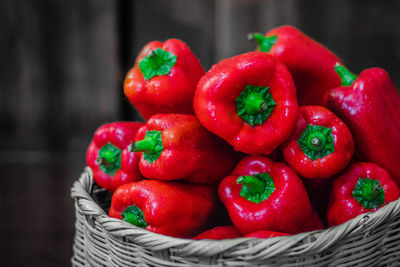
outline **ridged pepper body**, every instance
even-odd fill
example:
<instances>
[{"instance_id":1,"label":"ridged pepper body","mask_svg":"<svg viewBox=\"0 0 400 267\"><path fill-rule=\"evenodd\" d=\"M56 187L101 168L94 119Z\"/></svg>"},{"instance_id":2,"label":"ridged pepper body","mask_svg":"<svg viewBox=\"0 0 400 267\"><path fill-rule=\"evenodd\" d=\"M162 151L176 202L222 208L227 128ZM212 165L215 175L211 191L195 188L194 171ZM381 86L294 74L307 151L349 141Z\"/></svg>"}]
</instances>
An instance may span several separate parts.
<instances>
[{"instance_id":1,"label":"ridged pepper body","mask_svg":"<svg viewBox=\"0 0 400 267\"><path fill-rule=\"evenodd\" d=\"M392 201L397 200L400 196L400 190L387 171L374 163L369 163L364 162L352 164L341 176L335 178L331 192L329 205L327 215L329 226L331 226L343 223L359 215L367 212L376 211L384 205Z\"/></svg>"},{"instance_id":2,"label":"ridged pepper body","mask_svg":"<svg viewBox=\"0 0 400 267\"><path fill-rule=\"evenodd\" d=\"M199 61L187 45L187 44L177 39L169 39L163 43L158 41L153 41L144 46L137 58L135 65L127 74L124 84L124 92L126 96L142 115L146 119L155 114L162 113L173 113L194 114L193 107L193 98L197 83L204 73L204 70ZM151 60L156 62L149 66L161 72L143 71L142 62L151 61ZM161 60L165 60L167 66L161 65L165 63ZM161 51L159 56L155 51Z\"/></svg>"},{"instance_id":3,"label":"ridged pepper body","mask_svg":"<svg viewBox=\"0 0 400 267\"><path fill-rule=\"evenodd\" d=\"M335 114L324 107L320 106L301 106L299 109L299 115L296 128L292 135L280 148L281 148L284 159L302 178L310 199L321 218L324 219L329 199L329 194L332 183L332 177L342 170L348 165L352 158L354 150L354 143L352 135L348 128Z\"/></svg>"},{"instance_id":4,"label":"ridged pepper body","mask_svg":"<svg viewBox=\"0 0 400 267\"><path fill-rule=\"evenodd\" d=\"M281 147L285 161L303 178L329 178L345 168L352 158L354 150L354 143L352 135L348 127L332 112L326 108L321 106L301 106L299 109L299 116L297 122L296 128L292 135Z\"/></svg>"},{"instance_id":5,"label":"ridged pepper body","mask_svg":"<svg viewBox=\"0 0 400 267\"><path fill-rule=\"evenodd\" d=\"M254 40L259 44L259 50L267 52L275 57L287 67L292 75L297 91L298 101L299 105L324 105L324 95L327 90L335 87L340 86L341 82L340 78L333 68L337 65L342 65L341 60L333 53L328 49L322 45L292 26L280 26L266 33L265 37L258 36L258 38L254 36ZM264 41L268 44L266 47L262 44Z\"/></svg>"},{"instance_id":6,"label":"ridged pepper body","mask_svg":"<svg viewBox=\"0 0 400 267\"><path fill-rule=\"evenodd\" d=\"M143 123L135 122L114 122L101 126L95 133L93 139L88 148L86 155L87 164L92 169L94 179L98 185L110 191L114 191L119 186L123 184L139 180L143 178L139 171L139 167L138 165L140 157L138 153L132 153L128 151L128 147L135 137L139 128L143 126Z\"/></svg>"},{"instance_id":7,"label":"ridged pepper body","mask_svg":"<svg viewBox=\"0 0 400 267\"><path fill-rule=\"evenodd\" d=\"M214 65L200 80L196 90L194 101L194 108L197 116L205 128L229 142L237 150L249 154L269 154L272 150L289 137L295 126L298 109L296 97L296 90L291 76L286 67L267 53L259 52L251 52L220 61Z\"/></svg>"},{"instance_id":8,"label":"ridged pepper body","mask_svg":"<svg viewBox=\"0 0 400 267\"><path fill-rule=\"evenodd\" d=\"M356 151L362 160L376 163L386 169L400 187L400 173L398 170L400 159L400 93L391 80L387 72L379 68L372 68L363 71L353 83L349 86L344 86L332 89L327 93L326 100L329 107L337 116L343 120L350 129L354 137L356 147Z\"/></svg>"},{"instance_id":9,"label":"ridged pepper body","mask_svg":"<svg viewBox=\"0 0 400 267\"><path fill-rule=\"evenodd\" d=\"M156 233L176 237L191 238L206 229L210 220L215 214L218 201L215 186L187 184L175 182L169 182L153 180L142 180L142 181L126 184L118 188L113 195L109 216L115 218L127 221L135 225Z\"/></svg>"},{"instance_id":10,"label":"ridged pepper body","mask_svg":"<svg viewBox=\"0 0 400 267\"><path fill-rule=\"evenodd\" d=\"M291 168L284 163L274 162L267 157L259 156L248 156L241 160L230 175L222 180L219 186L219 197L227 209L234 226L244 235L261 230L265 230L288 233L295 233L324 228L312 208L307 193L301 180ZM310 230L310 226L316 227Z\"/></svg>"},{"instance_id":11,"label":"ridged pepper body","mask_svg":"<svg viewBox=\"0 0 400 267\"><path fill-rule=\"evenodd\" d=\"M148 178L154 178L162 180L179 180L183 179L194 183L213 184L217 183L231 171L241 155L233 150L226 142L209 132L203 127L195 116L182 114L158 114L151 117L143 127L138 131L134 145L136 151L140 151L140 160L139 165L141 173ZM151 158L152 150L144 148L140 145L150 138L149 133L158 133L159 137L158 141L160 145L160 149L155 157Z\"/></svg>"}]
</instances>

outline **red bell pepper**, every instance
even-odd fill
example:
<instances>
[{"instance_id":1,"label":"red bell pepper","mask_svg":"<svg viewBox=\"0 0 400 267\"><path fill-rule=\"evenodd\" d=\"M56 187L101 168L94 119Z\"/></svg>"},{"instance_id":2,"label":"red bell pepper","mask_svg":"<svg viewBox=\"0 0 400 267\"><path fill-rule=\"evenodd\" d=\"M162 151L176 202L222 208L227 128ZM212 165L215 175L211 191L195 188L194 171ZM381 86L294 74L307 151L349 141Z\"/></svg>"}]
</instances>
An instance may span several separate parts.
<instances>
[{"instance_id":1,"label":"red bell pepper","mask_svg":"<svg viewBox=\"0 0 400 267\"><path fill-rule=\"evenodd\" d=\"M265 36L257 33L249 35L249 39L254 40L259 46L259 51L267 52L275 57L281 62L286 65L293 77L294 82L297 89L297 93L299 105L323 105L324 93L329 89L339 86L341 82L340 78L334 70L334 66L338 64L342 65L341 61L338 57L325 47L309 37L294 27L290 26L282 26L269 31Z\"/></svg>"},{"instance_id":2,"label":"red bell pepper","mask_svg":"<svg viewBox=\"0 0 400 267\"><path fill-rule=\"evenodd\" d=\"M209 221L215 214L218 201L216 191L214 186L187 184L175 182L169 182L154 180L142 180L142 181L126 184L118 188L113 195L109 216L115 218L124 220L132 224L156 233L177 237L190 238L205 230Z\"/></svg>"},{"instance_id":3,"label":"red bell pepper","mask_svg":"<svg viewBox=\"0 0 400 267\"><path fill-rule=\"evenodd\" d=\"M400 192L399 188L386 170L375 164L371 163L355 163L348 168L344 174L334 179L327 215L328 223L331 226L343 223L361 214L368 212L377 210L384 205L392 201L397 200L400 196Z\"/></svg>"},{"instance_id":4,"label":"red bell pepper","mask_svg":"<svg viewBox=\"0 0 400 267\"><path fill-rule=\"evenodd\" d=\"M229 226L221 226L215 227L202 233L195 237L193 239L197 240L206 239L218 240L238 238L242 236L238 230L232 225L227 225Z\"/></svg>"},{"instance_id":5,"label":"red bell pepper","mask_svg":"<svg viewBox=\"0 0 400 267\"><path fill-rule=\"evenodd\" d=\"M223 140L210 133L203 127L195 116L183 114L158 114L151 117L143 127L138 132L135 140L130 150L140 152L140 160L139 167L142 174L148 178L154 178L164 180L171 180L184 179L193 183L216 184L224 177L229 174L232 169L239 159L239 155Z\"/></svg>"},{"instance_id":6,"label":"red bell pepper","mask_svg":"<svg viewBox=\"0 0 400 267\"><path fill-rule=\"evenodd\" d=\"M102 126L96 131L87 151L86 156L87 163L93 172L93 177L97 184L110 191L114 191L119 186L123 184L139 180L143 178L139 171L138 163L140 157L138 153L129 153L128 148L138 130L144 124L137 122L114 122Z\"/></svg>"},{"instance_id":7,"label":"red bell pepper","mask_svg":"<svg viewBox=\"0 0 400 267\"><path fill-rule=\"evenodd\" d=\"M348 72L344 67L338 70L343 79L343 86L332 89L327 93L326 100L330 109L348 125L354 137L356 146L356 150L364 161L374 162L387 170L400 187L400 172L397 170L400 162L400 93L395 86L385 70L378 68L373 68L365 70L357 77Z\"/></svg>"},{"instance_id":8,"label":"red bell pepper","mask_svg":"<svg viewBox=\"0 0 400 267\"><path fill-rule=\"evenodd\" d=\"M305 227L308 231L310 225L321 225L320 222L310 222L311 219L319 221L312 208L306 191L302 182L291 168L283 163L278 162L274 162L268 158L261 156L249 156L242 159L233 170L232 174L222 180L219 186L219 197L227 209L234 226L244 235L261 230L266 230L289 233L297 233L302 232Z\"/></svg>"},{"instance_id":9,"label":"red bell pepper","mask_svg":"<svg viewBox=\"0 0 400 267\"><path fill-rule=\"evenodd\" d=\"M296 97L296 91L290 74L285 66L268 54L260 52L250 52L221 61L214 66L200 80L196 90L194 101L194 108L197 116L202 124L210 131L229 142L235 149L248 154L269 154L272 150L289 137L295 126L298 109Z\"/></svg>"},{"instance_id":10,"label":"red bell pepper","mask_svg":"<svg viewBox=\"0 0 400 267\"><path fill-rule=\"evenodd\" d=\"M348 165L352 158L354 150L354 142L350 131L346 125L333 113L327 109L321 106L302 106L299 110L299 115L296 128L291 137L281 147L282 153L285 160L303 179L306 189L313 204L314 202L314 207L321 216L325 217L326 210L329 199L329 193L332 182L330 178L342 170Z\"/></svg>"},{"instance_id":11,"label":"red bell pepper","mask_svg":"<svg viewBox=\"0 0 400 267\"><path fill-rule=\"evenodd\" d=\"M299 110L299 115L296 128L291 137L281 147L285 161L303 178L329 178L345 168L352 158L354 150L354 143L352 135L348 127L333 113L327 109L321 106L302 106Z\"/></svg>"},{"instance_id":12,"label":"red bell pepper","mask_svg":"<svg viewBox=\"0 0 400 267\"><path fill-rule=\"evenodd\" d=\"M124 93L130 101L139 111L145 119L155 114L162 113L175 113L194 114L193 107L193 98L197 83L204 73L204 70L199 61L185 43L176 39L170 39L165 42L153 41L147 44L138 55L135 65L127 74L124 84Z\"/></svg>"},{"instance_id":13,"label":"red bell pepper","mask_svg":"<svg viewBox=\"0 0 400 267\"><path fill-rule=\"evenodd\" d=\"M251 233L250 233L244 236L244 237L253 238L257 238L264 239L272 237L282 236L286 236L290 235L290 234L278 232L263 230L259 231L258 231Z\"/></svg>"}]
</instances>

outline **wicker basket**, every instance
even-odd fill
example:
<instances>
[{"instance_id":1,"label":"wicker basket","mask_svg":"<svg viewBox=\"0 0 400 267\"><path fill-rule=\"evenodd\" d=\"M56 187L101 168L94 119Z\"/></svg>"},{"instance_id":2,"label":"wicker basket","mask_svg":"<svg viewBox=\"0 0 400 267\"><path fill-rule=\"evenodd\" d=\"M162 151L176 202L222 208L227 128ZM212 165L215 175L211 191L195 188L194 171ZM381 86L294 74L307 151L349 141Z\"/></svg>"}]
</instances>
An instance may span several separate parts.
<instances>
[{"instance_id":1,"label":"wicker basket","mask_svg":"<svg viewBox=\"0 0 400 267\"><path fill-rule=\"evenodd\" d=\"M90 168L86 168L79 180L75 182L72 188L72 196L75 200L76 216L76 229L73 247L73 255L71 261L73 266L234 266L400 266L400 200L390 203L374 213L363 214L343 224L325 230L303 233L292 236L278 237L263 239L240 238L220 241L180 239L156 234L134 226L124 221L108 217L98 201L94 200L97 195Z\"/></svg>"}]
</instances>

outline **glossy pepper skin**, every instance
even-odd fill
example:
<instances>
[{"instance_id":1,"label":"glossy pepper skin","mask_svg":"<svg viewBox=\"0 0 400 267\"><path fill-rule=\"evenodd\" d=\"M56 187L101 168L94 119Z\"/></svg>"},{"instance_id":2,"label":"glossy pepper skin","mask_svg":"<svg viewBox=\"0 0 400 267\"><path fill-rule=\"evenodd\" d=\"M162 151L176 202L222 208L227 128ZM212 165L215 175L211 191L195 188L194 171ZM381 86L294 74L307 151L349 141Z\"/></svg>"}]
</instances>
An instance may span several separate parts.
<instances>
[{"instance_id":1,"label":"glossy pepper skin","mask_svg":"<svg viewBox=\"0 0 400 267\"><path fill-rule=\"evenodd\" d=\"M214 65L200 80L195 93L194 104L195 112L201 123L210 131L224 139L237 150L249 154L269 154L272 150L289 137L295 126L298 110L295 87L291 76L286 67L271 56L262 52L248 52L222 61Z\"/></svg>"},{"instance_id":2,"label":"glossy pepper skin","mask_svg":"<svg viewBox=\"0 0 400 267\"><path fill-rule=\"evenodd\" d=\"M286 236L290 235L290 234L278 232L263 230L259 231L258 231L251 233L250 233L244 236L245 237L257 238L264 239L272 237L282 236Z\"/></svg>"},{"instance_id":3,"label":"glossy pepper skin","mask_svg":"<svg viewBox=\"0 0 400 267\"><path fill-rule=\"evenodd\" d=\"M173 113L194 114L193 107L193 98L197 83L204 73L204 70L198 60L187 45L187 44L177 39L169 39L163 43L158 41L153 41L144 46L137 58L134 66L127 74L124 84L124 92L126 96L142 115L146 119L155 114L162 113Z\"/></svg>"},{"instance_id":4,"label":"glossy pepper skin","mask_svg":"<svg viewBox=\"0 0 400 267\"><path fill-rule=\"evenodd\" d=\"M399 188L386 170L375 164L362 162L351 165L344 174L339 177L335 178L332 189L327 215L328 222L330 226L341 224L363 213L377 210L384 205L399 198L400 194Z\"/></svg>"},{"instance_id":5,"label":"glossy pepper skin","mask_svg":"<svg viewBox=\"0 0 400 267\"><path fill-rule=\"evenodd\" d=\"M139 167L142 174L148 178L154 178L162 180L179 180L183 179L189 182L207 184L216 184L224 177L229 174L239 159L240 155L231 148L225 141L210 133L203 127L195 116L183 114L158 114L151 117L147 122L138 132L135 141L132 145L131 149L140 153L140 158Z\"/></svg>"},{"instance_id":6,"label":"glossy pepper skin","mask_svg":"<svg viewBox=\"0 0 400 267\"><path fill-rule=\"evenodd\" d=\"M218 199L214 186L187 184L175 182L169 182L154 180L142 180L142 181L126 184L118 188L113 195L109 216L115 218L127 221L135 225L156 233L175 237L190 238L205 230L208 225L208 221L214 216Z\"/></svg>"},{"instance_id":7,"label":"glossy pepper skin","mask_svg":"<svg viewBox=\"0 0 400 267\"><path fill-rule=\"evenodd\" d=\"M325 47L303 33L293 26L281 26L270 31L264 36L260 34L250 34L248 38L254 41L259 45L258 50L269 53L275 57L281 62L286 65L292 75L297 91L298 101L299 105L324 105L324 95L327 90L341 85L341 81L334 69L335 65L343 65L340 59L333 53Z\"/></svg>"},{"instance_id":8,"label":"glossy pepper skin","mask_svg":"<svg viewBox=\"0 0 400 267\"><path fill-rule=\"evenodd\" d=\"M234 226L244 235L254 232L262 230L290 233L290 234L302 232L305 227L308 231L310 225L321 225L312 208L306 191L302 182L291 168L284 163L274 162L268 158L263 156L248 156L241 160L230 175L222 180L219 186L219 197L227 209ZM318 222L310 222L311 219L318 220Z\"/></svg>"},{"instance_id":9,"label":"glossy pepper skin","mask_svg":"<svg viewBox=\"0 0 400 267\"><path fill-rule=\"evenodd\" d=\"M285 161L303 178L329 178L345 168L352 158L354 150L354 143L352 135L348 127L332 112L326 108L321 106L303 106L299 108L299 115L296 128L291 137L281 147Z\"/></svg>"},{"instance_id":10,"label":"glossy pepper skin","mask_svg":"<svg viewBox=\"0 0 400 267\"><path fill-rule=\"evenodd\" d=\"M227 225L229 226L218 226L204 232L193 238L193 239L197 240L206 239L216 240L231 239L238 238L242 236L238 230L232 225Z\"/></svg>"},{"instance_id":11,"label":"glossy pepper skin","mask_svg":"<svg viewBox=\"0 0 400 267\"><path fill-rule=\"evenodd\" d=\"M354 137L356 147L356 151L363 160L378 164L387 170L400 187L400 174L398 170L400 159L400 94L390 78L387 72L379 68L372 68L363 71L360 75L351 77L348 72L343 74L343 83L348 85L332 89L327 93L326 100L330 109L348 125Z\"/></svg>"},{"instance_id":12,"label":"glossy pepper skin","mask_svg":"<svg viewBox=\"0 0 400 267\"><path fill-rule=\"evenodd\" d=\"M143 126L143 123L135 122L114 122L101 126L95 133L93 139L88 148L86 155L87 164L93 170L93 177L97 184L110 191L114 191L119 186L123 184L139 180L143 178L139 171L139 161L140 155L137 153L132 153L127 150L130 144L135 137L139 128Z\"/></svg>"}]
</instances>

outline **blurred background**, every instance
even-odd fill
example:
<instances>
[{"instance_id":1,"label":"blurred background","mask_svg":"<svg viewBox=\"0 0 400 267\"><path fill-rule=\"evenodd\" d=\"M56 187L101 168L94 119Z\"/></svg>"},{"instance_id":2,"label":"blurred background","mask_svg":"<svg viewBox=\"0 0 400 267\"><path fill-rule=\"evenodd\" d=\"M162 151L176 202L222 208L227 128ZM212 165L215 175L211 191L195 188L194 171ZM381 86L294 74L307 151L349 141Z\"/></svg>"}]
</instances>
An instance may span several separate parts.
<instances>
[{"instance_id":1,"label":"blurred background","mask_svg":"<svg viewBox=\"0 0 400 267\"><path fill-rule=\"evenodd\" d=\"M335 52L353 72L358 73L366 68L378 66L387 70L398 87L400 86L400 0L335 0L331 1L305 0L135 0L98 0L42 1L0 0L0 61L2 65L0 73L0 211L0 240L1 266L69 266L74 229L74 211L73 202L69 195L72 184L79 176L85 165L85 152L94 132L103 123L120 120L142 120L123 94L122 83L137 54L143 45L152 40L165 40L172 37L184 40L198 57L204 68L208 69L219 60L255 49L255 45L247 40L247 33L256 31L265 33L274 27L286 24L294 25Z\"/></svg>"}]
</instances>

